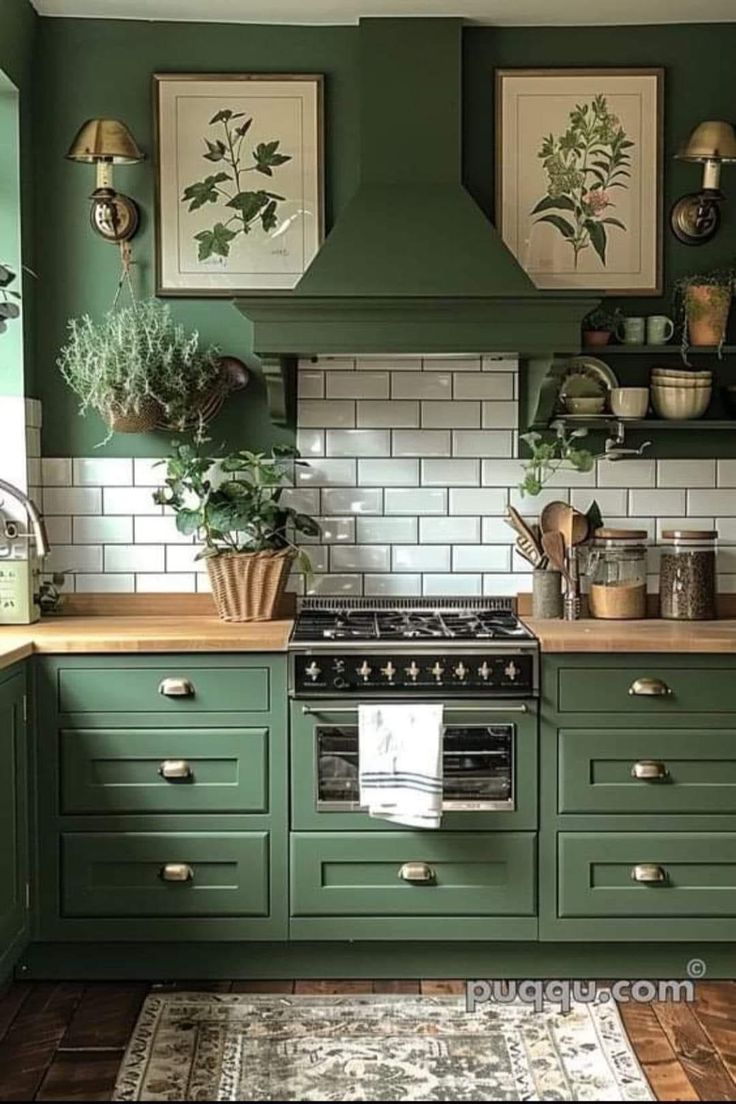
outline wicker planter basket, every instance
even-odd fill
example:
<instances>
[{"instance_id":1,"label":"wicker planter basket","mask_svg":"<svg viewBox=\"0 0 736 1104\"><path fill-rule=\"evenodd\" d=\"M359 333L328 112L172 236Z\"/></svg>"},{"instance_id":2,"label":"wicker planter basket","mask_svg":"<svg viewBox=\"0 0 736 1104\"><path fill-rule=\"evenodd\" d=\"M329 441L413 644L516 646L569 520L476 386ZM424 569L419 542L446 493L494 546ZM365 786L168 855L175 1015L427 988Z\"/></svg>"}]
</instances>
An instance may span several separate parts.
<instances>
[{"instance_id":1,"label":"wicker planter basket","mask_svg":"<svg viewBox=\"0 0 736 1104\"><path fill-rule=\"evenodd\" d=\"M229 552L207 558L206 562L214 599L219 617L226 621L265 621L274 619L294 558L293 550L274 552L244 553Z\"/></svg>"},{"instance_id":2,"label":"wicker planter basket","mask_svg":"<svg viewBox=\"0 0 736 1104\"><path fill-rule=\"evenodd\" d=\"M142 399L139 403L138 410L123 413L118 405L112 402L104 413L111 430L116 433L140 433L154 430L162 416L162 408L156 399L150 396Z\"/></svg>"}]
</instances>

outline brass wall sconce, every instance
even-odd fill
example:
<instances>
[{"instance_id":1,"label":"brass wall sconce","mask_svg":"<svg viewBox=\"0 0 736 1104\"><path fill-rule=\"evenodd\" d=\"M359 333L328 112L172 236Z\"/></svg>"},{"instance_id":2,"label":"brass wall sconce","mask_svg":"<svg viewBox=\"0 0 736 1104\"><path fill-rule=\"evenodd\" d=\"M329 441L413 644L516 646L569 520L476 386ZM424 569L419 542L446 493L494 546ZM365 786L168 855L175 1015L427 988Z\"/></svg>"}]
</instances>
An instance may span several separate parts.
<instances>
[{"instance_id":1,"label":"brass wall sconce","mask_svg":"<svg viewBox=\"0 0 736 1104\"><path fill-rule=\"evenodd\" d=\"M706 121L697 126L676 155L679 160L703 163L703 178L701 192L684 195L673 205L670 216L671 228L678 240L687 245L699 245L709 240L716 234L720 224L720 204L725 197L719 188L722 163L736 161L736 134L732 125L722 121Z\"/></svg>"},{"instance_id":2,"label":"brass wall sconce","mask_svg":"<svg viewBox=\"0 0 736 1104\"><path fill-rule=\"evenodd\" d=\"M113 187L113 166L117 164L130 164L142 161L145 157L126 125L116 119L93 119L85 122L77 134L66 156L70 160L82 163L95 164L97 172L96 187L91 196L92 202L90 217L92 228L107 241L117 243L128 241L134 236L139 224L139 209L131 198L115 191Z\"/></svg>"}]
</instances>

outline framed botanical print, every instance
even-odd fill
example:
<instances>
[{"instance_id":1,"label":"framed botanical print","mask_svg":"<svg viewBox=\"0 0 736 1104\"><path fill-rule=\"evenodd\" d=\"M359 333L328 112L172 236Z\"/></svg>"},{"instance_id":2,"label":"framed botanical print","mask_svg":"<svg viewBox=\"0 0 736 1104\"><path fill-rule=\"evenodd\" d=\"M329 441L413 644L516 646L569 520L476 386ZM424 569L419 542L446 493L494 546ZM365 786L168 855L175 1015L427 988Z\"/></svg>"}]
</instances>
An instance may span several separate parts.
<instances>
[{"instance_id":1,"label":"framed botanical print","mask_svg":"<svg viewBox=\"0 0 736 1104\"><path fill-rule=\"evenodd\" d=\"M155 118L157 141L157 290L160 295L227 296L258 291L288 291L296 285L318 249L323 236L322 107L323 78L318 75L165 75L154 75Z\"/></svg>"},{"instance_id":2,"label":"framed botanical print","mask_svg":"<svg viewBox=\"0 0 736 1104\"><path fill-rule=\"evenodd\" d=\"M663 69L590 69L502 70L496 72L496 215L502 238L538 287L605 292L617 295L661 294L662 113Z\"/></svg>"}]
</instances>

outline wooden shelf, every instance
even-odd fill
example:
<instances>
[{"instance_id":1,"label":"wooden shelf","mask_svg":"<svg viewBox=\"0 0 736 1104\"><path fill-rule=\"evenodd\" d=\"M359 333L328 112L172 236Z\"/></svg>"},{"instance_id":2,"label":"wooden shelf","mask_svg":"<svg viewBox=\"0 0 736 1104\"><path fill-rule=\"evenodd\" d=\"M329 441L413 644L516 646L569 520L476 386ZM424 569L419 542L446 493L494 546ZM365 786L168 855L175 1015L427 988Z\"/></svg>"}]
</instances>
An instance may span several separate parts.
<instances>
[{"instance_id":1,"label":"wooden shelf","mask_svg":"<svg viewBox=\"0 0 736 1104\"><path fill-rule=\"evenodd\" d=\"M650 356L663 355L681 355L680 344L638 345L609 344L602 346L583 346L580 355L588 355L602 357L609 355L646 355ZM717 347L711 346L689 346L687 355L716 356L718 352ZM722 350L723 355L736 353L736 345L723 345Z\"/></svg>"},{"instance_id":2,"label":"wooden shelf","mask_svg":"<svg viewBox=\"0 0 736 1104\"><path fill-rule=\"evenodd\" d=\"M537 431L548 430L553 423L560 422L570 429L581 428L605 430L620 423L628 431L695 431L699 429L726 431L736 431L736 419L722 419L706 418L683 420L671 420L654 418L634 419L617 417L611 414L592 415L588 417L571 417L561 414L553 416L549 425L537 424L531 427Z\"/></svg>"}]
</instances>

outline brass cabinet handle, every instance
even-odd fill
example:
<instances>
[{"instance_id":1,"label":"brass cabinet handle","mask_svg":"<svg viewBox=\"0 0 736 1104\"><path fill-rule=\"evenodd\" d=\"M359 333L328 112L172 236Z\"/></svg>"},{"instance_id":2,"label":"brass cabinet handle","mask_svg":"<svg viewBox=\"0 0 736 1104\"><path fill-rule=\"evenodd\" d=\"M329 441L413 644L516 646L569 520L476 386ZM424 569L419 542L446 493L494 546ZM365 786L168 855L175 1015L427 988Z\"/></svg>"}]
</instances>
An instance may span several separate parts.
<instances>
[{"instance_id":1,"label":"brass cabinet handle","mask_svg":"<svg viewBox=\"0 0 736 1104\"><path fill-rule=\"evenodd\" d=\"M167 863L160 868L159 875L163 881L180 883L189 882L194 879L194 870L189 864L183 863Z\"/></svg>"},{"instance_id":2,"label":"brass cabinet handle","mask_svg":"<svg viewBox=\"0 0 736 1104\"><path fill-rule=\"evenodd\" d=\"M430 884L435 882L436 876L434 869L428 864L424 862L406 862L400 868L398 872L399 878L411 884Z\"/></svg>"},{"instance_id":3,"label":"brass cabinet handle","mask_svg":"<svg viewBox=\"0 0 736 1104\"><path fill-rule=\"evenodd\" d=\"M158 688L158 692L162 695L168 697L193 697L195 692L193 684L187 679L170 677L162 680Z\"/></svg>"},{"instance_id":4,"label":"brass cabinet handle","mask_svg":"<svg viewBox=\"0 0 736 1104\"><path fill-rule=\"evenodd\" d=\"M652 678L639 678L634 681L629 690L629 694L633 696L653 696L657 697L666 696L671 696L673 692L669 686L660 679Z\"/></svg>"},{"instance_id":5,"label":"brass cabinet handle","mask_svg":"<svg viewBox=\"0 0 736 1104\"><path fill-rule=\"evenodd\" d=\"M662 866L656 864L646 863L641 864L636 864L631 870L631 879L636 882L644 884L660 884L666 881L666 872Z\"/></svg>"},{"instance_id":6,"label":"brass cabinet handle","mask_svg":"<svg viewBox=\"0 0 736 1104\"><path fill-rule=\"evenodd\" d=\"M655 760L640 760L633 764L631 770L631 776L636 779L647 781L655 781L667 778L669 774L665 763Z\"/></svg>"},{"instance_id":7,"label":"brass cabinet handle","mask_svg":"<svg viewBox=\"0 0 736 1104\"><path fill-rule=\"evenodd\" d=\"M167 781L177 781L188 780L193 777L192 767L188 761L182 759L180 760L165 760L160 763L158 770L159 775Z\"/></svg>"}]
</instances>

